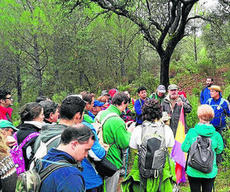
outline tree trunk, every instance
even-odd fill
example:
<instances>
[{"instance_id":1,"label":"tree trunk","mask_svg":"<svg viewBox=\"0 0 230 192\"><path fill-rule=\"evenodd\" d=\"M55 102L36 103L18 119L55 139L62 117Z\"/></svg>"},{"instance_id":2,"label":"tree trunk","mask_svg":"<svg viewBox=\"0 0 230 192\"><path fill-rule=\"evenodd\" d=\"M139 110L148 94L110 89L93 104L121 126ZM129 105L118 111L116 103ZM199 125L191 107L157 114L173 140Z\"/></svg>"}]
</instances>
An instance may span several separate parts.
<instances>
[{"instance_id":1,"label":"tree trunk","mask_svg":"<svg viewBox=\"0 0 230 192\"><path fill-rule=\"evenodd\" d=\"M43 95L42 84L42 70L40 65L39 52L38 44L37 35L34 35L34 54L35 60L34 58L35 62L35 69L37 74L38 84L38 92L39 96Z\"/></svg>"},{"instance_id":2,"label":"tree trunk","mask_svg":"<svg viewBox=\"0 0 230 192\"><path fill-rule=\"evenodd\" d=\"M21 56L17 55L16 58L16 85L17 89L18 103L21 103L22 95L22 87L21 76L19 58Z\"/></svg>"},{"instance_id":3,"label":"tree trunk","mask_svg":"<svg viewBox=\"0 0 230 192\"><path fill-rule=\"evenodd\" d=\"M160 84L164 85L166 88L166 90L169 84L169 67L171 55L170 56L168 55L163 54L165 55L160 56L161 60L160 75Z\"/></svg>"},{"instance_id":4,"label":"tree trunk","mask_svg":"<svg viewBox=\"0 0 230 192\"><path fill-rule=\"evenodd\" d=\"M198 59L197 54L197 50L196 37L196 28L194 28L194 57L196 64Z\"/></svg>"}]
</instances>

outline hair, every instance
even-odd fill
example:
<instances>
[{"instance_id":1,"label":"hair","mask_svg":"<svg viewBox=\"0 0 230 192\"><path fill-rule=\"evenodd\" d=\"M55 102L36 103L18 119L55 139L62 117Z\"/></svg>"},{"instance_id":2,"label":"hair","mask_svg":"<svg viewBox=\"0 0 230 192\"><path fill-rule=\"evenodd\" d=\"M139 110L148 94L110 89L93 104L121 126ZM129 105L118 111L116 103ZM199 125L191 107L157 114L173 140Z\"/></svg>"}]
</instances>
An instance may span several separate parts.
<instances>
[{"instance_id":1,"label":"hair","mask_svg":"<svg viewBox=\"0 0 230 192\"><path fill-rule=\"evenodd\" d=\"M86 104L84 100L81 99L79 95L71 95L69 96L68 96L63 100L61 105L60 108L60 118L65 119L72 120L76 113L80 112L81 116L83 112Z\"/></svg>"},{"instance_id":2,"label":"hair","mask_svg":"<svg viewBox=\"0 0 230 192\"><path fill-rule=\"evenodd\" d=\"M105 96L101 96L97 98L97 100L104 103L108 102L108 98Z\"/></svg>"},{"instance_id":3,"label":"hair","mask_svg":"<svg viewBox=\"0 0 230 192\"><path fill-rule=\"evenodd\" d=\"M44 114L45 118L49 118L51 113L55 113L58 107L58 104L54 103L56 102L50 101L41 101L39 104L43 107L44 111Z\"/></svg>"},{"instance_id":4,"label":"hair","mask_svg":"<svg viewBox=\"0 0 230 192\"><path fill-rule=\"evenodd\" d=\"M35 102L31 102L26 104L21 108L20 115L22 124L25 121L31 121L33 120L40 115L43 108L41 104Z\"/></svg>"},{"instance_id":5,"label":"hair","mask_svg":"<svg viewBox=\"0 0 230 192\"><path fill-rule=\"evenodd\" d=\"M46 101L50 99L49 98L45 96L39 96L36 98L36 102L39 103L42 101Z\"/></svg>"},{"instance_id":6,"label":"hair","mask_svg":"<svg viewBox=\"0 0 230 192\"><path fill-rule=\"evenodd\" d=\"M81 144L87 143L90 138L94 140L95 140L95 138L94 134L91 129L87 126L83 124L78 124L73 127L69 127L65 129L61 135L61 143L65 145L70 143L71 141L76 140Z\"/></svg>"},{"instance_id":7,"label":"hair","mask_svg":"<svg viewBox=\"0 0 230 192\"><path fill-rule=\"evenodd\" d=\"M0 99L6 99L7 94L8 95L11 95L11 92L7 90L0 89Z\"/></svg>"},{"instance_id":8,"label":"hair","mask_svg":"<svg viewBox=\"0 0 230 192\"><path fill-rule=\"evenodd\" d=\"M112 99L112 104L114 105L118 105L119 107L122 103L123 101L125 104L129 102L129 98L128 98L127 94L126 94L123 92L119 92L117 93L116 93Z\"/></svg>"},{"instance_id":9,"label":"hair","mask_svg":"<svg viewBox=\"0 0 230 192\"><path fill-rule=\"evenodd\" d=\"M206 121L211 121L213 119L214 115L214 111L212 107L210 105L204 104L205 105L200 105L198 108L197 112L198 118L203 120Z\"/></svg>"},{"instance_id":10,"label":"hair","mask_svg":"<svg viewBox=\"0 0 230 192\"><path fill-rule=\"evenodd\" d=\"M152 121L156 119L159 120L162 116L162 109L161 105L159 101L154 99L150 99L146 101L145 101L144 105L142 107L142 118L144 122L144 120L151 121Z\"/></svg>"},{"instance_id":11,"label":"hair","mask_svg":"<svg viewBox=\"0 0 230 192\"><path fill-rule=\"evenodd\" d=\"M86 93L88 92L81 94L82 95L82 99L86 102L90 104L91 104L93 99L95 96L94 94L90 93Z\"/></svg>"},{"instance_id":12,"label":"hair","mask_svg":"<svg viewBox=\"0 0 230 192\"><path fill-rule=\"evenodd\" d=\"M147 90L147 88L143 86L142 86L138 88L137 91L138 95L141 91L146 90Z\"/></svg>"},{"instance_id":13,"label":"hair","mask_svg":"<svg viewBox=\"0 0 230 192\"><path fill-rule=\"evenodd\" d=\"M5 155L9 155L9 148L6 144L5 138L2 132L0 130L0 156L1 158L7 156Z\"/></svg>"}]
</instances>

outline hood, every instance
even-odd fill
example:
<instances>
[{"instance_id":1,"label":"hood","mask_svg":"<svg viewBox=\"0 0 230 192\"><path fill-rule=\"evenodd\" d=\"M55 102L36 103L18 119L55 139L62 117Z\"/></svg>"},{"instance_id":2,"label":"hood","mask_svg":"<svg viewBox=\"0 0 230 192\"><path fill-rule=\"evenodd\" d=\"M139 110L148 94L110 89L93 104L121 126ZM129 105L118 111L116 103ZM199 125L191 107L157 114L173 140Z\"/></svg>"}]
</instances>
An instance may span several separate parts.
<instances>
[{"instance_id":1,"label":"hood","mask_svg":"<svg viewBox=\"0 0 230 192\"><path fill-rule=\"evenodd\" d=\"M46 125L42 127L40 138L41 138L43 142L45 142L49 140L51 138L62 133L63 131L67 126L62 124L52 124L50 125Z\"/></svg>"},{"instance_id":2,"label":"hood","mask_svg":"<svg viewBox=\"0 0 230 192\"><path fill-rule=\"evenodd\" d=\"M204 136L211 137L215 132L216 131L214 127L212 126L214 125L209 124L205 124L199 123L195 126L195 130L199 135Z\"/></svg>"}]
</instances>

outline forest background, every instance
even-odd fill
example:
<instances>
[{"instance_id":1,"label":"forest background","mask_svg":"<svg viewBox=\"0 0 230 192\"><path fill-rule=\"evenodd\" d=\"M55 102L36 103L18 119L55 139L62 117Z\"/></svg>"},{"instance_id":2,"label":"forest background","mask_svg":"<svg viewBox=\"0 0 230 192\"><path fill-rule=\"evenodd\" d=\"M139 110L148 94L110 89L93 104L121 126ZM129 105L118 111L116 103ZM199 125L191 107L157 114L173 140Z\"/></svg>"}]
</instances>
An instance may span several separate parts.
<instances>
[{"instance_id":1,"label":"forest background","mask_svg":"<svg viewBox=\"0 0 230 192\"><path fill-rule=\"evenodd\" d=\"M192 111L187 117L188 126L193 127L197 122L196 111L199 104L199 93L205 85L206 77L213 77L216 85L221 85L223 90L223 97L227 98L230 92L230 1L220 0L213 10L208 9L198 0L185 1L181 0L158 0L154 1L148 0L125 1L121 0L36 0L0 0L0 7L0 88L11 89L14 100L14 107L13 119L16 125L20 123L18 112L22 105L35 100L38 95L46 95L59 104L66 95L86 90L92 92L99 96L102 90L116 88L122 91L128 90L132 97L136 98L136 89L142 85L146 86L149 94L155 91L156 87L161 83L167 86L170 83L178 84L187 94L189 100L193 107ZM229 181L224 179L228 171L224 171L221 180L222 191L229 191ZM230 167L229 145L226 149L227 153L224 170Z\"/></svg>"}]
</instances>

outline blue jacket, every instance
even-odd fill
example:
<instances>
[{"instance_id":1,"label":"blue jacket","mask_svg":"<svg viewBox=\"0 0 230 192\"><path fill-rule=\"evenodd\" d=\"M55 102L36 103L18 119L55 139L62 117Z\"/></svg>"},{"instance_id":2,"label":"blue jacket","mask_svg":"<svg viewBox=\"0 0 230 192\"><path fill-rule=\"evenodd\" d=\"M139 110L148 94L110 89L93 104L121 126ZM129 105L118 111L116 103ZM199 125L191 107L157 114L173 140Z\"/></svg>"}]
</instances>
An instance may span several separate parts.
<instances>
[{"instance_id":1,"label":"blue jacket","mask_svg":"<svg viewBox=\"0 0 230 192\"><path fill-rule=\"evenodd\" d=\"M73 166L69 167L63 167L56 170L51 173L42 183L40 192L46 192L50 191L55 192L84 192L85 190L84 180L82 175L79 169ZM61 160L66 160L71 164L76 164L76 161L73 159L74 158L65 152L52 148L48 153L43 159L55 162ZM42 167L44 168L46 167L51 163L47 162L42 162Z\"/></svg>"},{"instance_id":2,"label":"blue jacket","mask_svg":"<svg viewBox=\"0 0 230 192\"><path fill-rule=\"evenodd\" d=\"M213 108L215 114L214 117L210 123L218 130L221 130L226 127L226 117L229 116L230 116L230 112L229 103L228 101L224 99L220 96L221 97L217 100L213 100L215 99L211 98L205 103L212 106L211 107Z\"/></svg>"},{"instance_id":3,"label":"blue jacket","mask_svg":"<svg viewBox=\"0 0 230 192\"><path fill-rule=\"evenodd\" d=\"M210 95L210 90L208 88L210 87L206 87L201 91L200 98L200 103L202 104L206 104L207 100L212 97Z\"/></svg>"},{"instance_id":4,"label":"blue jacket","mask_svg":"<svg viewBox=\"0 0 230 192\"><path fill-rule=\"evenodd\" d=\"M86 188L87 190L90 189L97 187L103 184L103 180L100 175L98 175L91 163L90 163L88 159L84 158L82 162L83 171L82 174L85 181ZM95 128L89 123L83 121L83 124L87 125L92 130L95 135L95 141L90 151L89 152L89 156L94 157L94 159L101 159L105 156L106 152L104 148L99 144L99 142Z\"/></svg>"},{"instance_id":5,"label":"blue jacket","mask_svg":"<svg viewBox=\"0 0 230 192\"><path fill-rule=\"evenodd\" d=\"M137 124L142 124L143 121L141 116L142 114L142 109L141 109L145 101L141 99L137 99L134 104L134 108L136 113L136 120Z\"/></svg>"}]
</instances>

